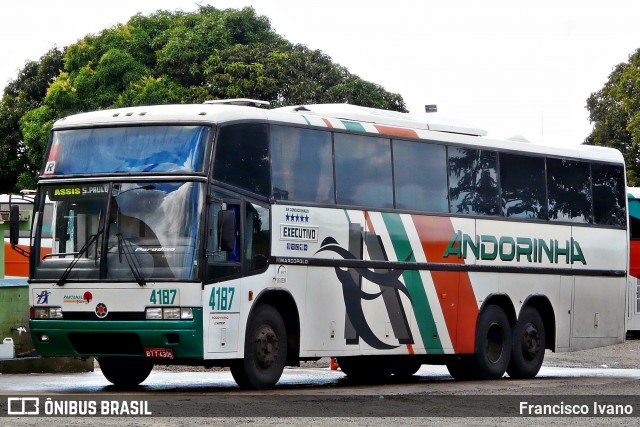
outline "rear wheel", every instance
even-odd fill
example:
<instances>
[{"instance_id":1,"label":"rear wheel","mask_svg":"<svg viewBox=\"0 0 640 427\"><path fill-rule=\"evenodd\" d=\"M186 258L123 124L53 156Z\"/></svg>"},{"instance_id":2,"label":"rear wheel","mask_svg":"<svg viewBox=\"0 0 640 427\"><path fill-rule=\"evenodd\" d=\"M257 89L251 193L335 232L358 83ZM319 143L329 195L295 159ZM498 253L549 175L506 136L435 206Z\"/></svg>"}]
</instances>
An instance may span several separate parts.
<instances>
[{"instance_id":1,"label":"rear wheel","mask_svg":"<svg viewBox=\"0 0 640 427\"><path fill-rule=\"evenodd\" d=\"M154 365L148 359L131 357L99 357L98 360L101 370L106 379L117 387L122 388L129 388L137 386L147 378L152 370Z\"/></svg>"},{"instance_id":2,"label":"rear wheel","mask_svg":"<svg viewBox=\"0 0 640 427\"><path fill-rule=\"evenodd\" d=\"M503 376L509 364L511 349L512 336L510 324L506 315L500 306L493 305L489 305L483 309L478 319L476 338L476 351L474 363L476 365L478 377L482 379L497 379Z\"/></svg>"},{"instance_id":3,"label":"rear wheel","mask_svg":"<svg viewBox=\"0 0 640 427\"><path fill-rule=\"evenodd\" d=\"M510 377L515 378L526 379L535 377L539 371L544 359L545 347L545 333L543 320L537 310L532 307L525 307L522 311L518 320L513 329L512 348L510 361L507 371Z\"/></svg>"},{"instance_id":4,"label":"rear wheel","mask_svg":"<svg viewBox=\"0 0 640 427\"><path fill-rule=\"evenodd\" d=\"M234 379L241 388L250 389L265 389L272 388L280 378L286 362L287 344L286 328L278 311L270 305L265 304L257 307L248 322L245 341L244 358L235 362L231 366L231 372Z\"/></svg>"}]
</instances>

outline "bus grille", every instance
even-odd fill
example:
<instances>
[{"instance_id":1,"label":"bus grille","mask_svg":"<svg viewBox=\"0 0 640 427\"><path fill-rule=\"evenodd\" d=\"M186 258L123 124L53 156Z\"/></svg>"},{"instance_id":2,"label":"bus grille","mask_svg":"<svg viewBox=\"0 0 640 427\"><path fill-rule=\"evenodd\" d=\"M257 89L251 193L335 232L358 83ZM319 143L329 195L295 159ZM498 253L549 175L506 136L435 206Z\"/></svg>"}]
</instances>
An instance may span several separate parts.
<instances>
[{"instance_id":1,"label":"bus grille","mask_svg":"<svg viewBox=\"0 0 640 427\"><path fill-rule=\"evenodd\" d=\"M144 354L140 339L137 334L131 333L90 333L81 332L77 333L70 333L69 338L74 348L79 354L94 355L126 354L127 355L142 355Z\"/></svg>"},{"instance_id":2,"label":"bus grille","mask_svg":"<svg viewBox=\"0 0 640 427\"><path fill-rule=\"evenodd\" d=\"M104 319L98 318L94 312L69 312L67 311L63 313L63 320L85 320L94 321L117 320L145 320L145 312L109 312Z\"/></svg>"}]
</instances>

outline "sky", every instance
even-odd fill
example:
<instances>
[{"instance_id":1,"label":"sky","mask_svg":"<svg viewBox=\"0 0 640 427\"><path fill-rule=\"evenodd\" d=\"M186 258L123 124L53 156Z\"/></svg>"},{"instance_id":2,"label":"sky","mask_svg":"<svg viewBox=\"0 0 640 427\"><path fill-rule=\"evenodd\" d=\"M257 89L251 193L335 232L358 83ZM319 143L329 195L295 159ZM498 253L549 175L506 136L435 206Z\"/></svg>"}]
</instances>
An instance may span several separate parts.
<instances>
[{"instance_id":1,"label":"sky","mask_svg":"<svg viewBox=\"0 0 640 427\"><path fill-rule=\"evenodd\" d=\"M198 4L208 4L221 9L251 6L260 14L268 17L274 30L288 40L321 51L354 74L402 96L410 112L424 112L424 104L436 104L440 115L465 121L487 130L490 137L503 138L521 136L534 143L569 147L581 144L592 129L585 106L590 94L602 88L615 65L627 61L630 54L640 47L640 2L633 0L398 0L391 1L329 0L199 0L115 0L94 2L85 0L23 0L3 3L0 9L0 92L28 61L37 60L53 46L61 48L74 43L82 37L125 22L136 13L149 14L159 9L195 11Z\"/></svg>"}]
</instances>

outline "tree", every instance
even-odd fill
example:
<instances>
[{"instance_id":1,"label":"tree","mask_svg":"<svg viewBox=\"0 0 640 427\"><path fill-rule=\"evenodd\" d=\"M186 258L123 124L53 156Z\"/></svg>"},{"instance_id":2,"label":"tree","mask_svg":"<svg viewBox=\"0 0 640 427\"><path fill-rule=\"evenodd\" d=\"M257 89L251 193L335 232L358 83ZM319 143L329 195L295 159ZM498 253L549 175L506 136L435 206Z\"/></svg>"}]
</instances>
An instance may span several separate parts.
<instances>
[{"instance_id":1,"label":"tree","mask_svg":"<svg viewBox=\"0 0 640 427\"><path fill-rule=\"evenodd\" d=\"M594 123L594 129L586 139L584 144L612 147L621 151L625 159L627 170L627 178L629 186L640 186L640 48L629 56L629 62L616 65L603 88L591 94L587 101L590 122Z\"/></svg>"},{"instance_id":2,"label":"tree","mask_svg":"<svg viewBox=\"0 0 640 427\"><path fill-rule=\"evenodd\" d=\"M25 181L22 186L16 187L19 174L25 177L34 177L41 161L39 158L35 163L28 155L29 149L24 143L19 121L26 113L43 105L48 86L60 72L63 67L63 52L54 47L37 61L29 61L15 79L9 82L5 89L0 105L0 165L0 188L2 192L14 191L18 188L33 188L32 181Z\"/></svg>"},{"instance_id":3,"label":"tree","mask_svg":"<svg viewBox=\"0 0 640 427\"><path fill-rule=\"evenodd\" d=\"M60 51L54 48L37 62L28 63L15 80L5 89L0 108L0 159L5 160L0 182L0 191L5 192L35 185L35 173L40 167L52 124L59 118L79 112L126 106L175 103L200 103L207 99L246 97L270 101L273 107L295 104L342 102L406 112L402 97L350 73L321 51L290 43L272 30L268 17L258 16L252 8L220 10L210 6L201 6L193 13L162 11L146 16L137 13L126 23L89 35Z\"/></svg>"}]
</instances>

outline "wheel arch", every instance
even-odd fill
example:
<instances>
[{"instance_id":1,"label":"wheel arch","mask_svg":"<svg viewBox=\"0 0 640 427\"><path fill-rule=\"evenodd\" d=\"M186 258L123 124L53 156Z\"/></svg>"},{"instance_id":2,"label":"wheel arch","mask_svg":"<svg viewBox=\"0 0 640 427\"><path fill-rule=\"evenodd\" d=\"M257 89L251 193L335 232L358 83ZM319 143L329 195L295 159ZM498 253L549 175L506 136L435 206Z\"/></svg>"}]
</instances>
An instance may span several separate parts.
<instances>
[{"instance_id":1,"label":"wheel arch","mask_svg":"<svg viewBox=\"0 0 640 427\"><path fill-rule=\"evenodd\" d=\"M526 299L521 308L520 312L527 307L531 307L537 310L543 321L545 332L545 341L546 343L545 348L555 351L556 343L556 319L554 310L552 305L547 297L543 295L531 295Z\"/></svg>"},{"instance_id":2,"label":"wheel arch","mask_svg":"<svg viewBox=\"0 0 640 427\"><path fill-rule=\"evenodd\" d=\"M287 354L286 365L291 366L297 366L299 363L300 339L300 321L298 308L293 297L288 291L280 289L270 290L268 289L259 294L253 305L249 314L249 318L252 316L256 308L261 305L266 304L270 305L276 309L284 321L287 337Z\"/></svg>"},{"instance_id":3,"label":"wheel arch","mask_svg":"<svg viewBox=\"0 0 640 427\"><path fill-rule=\"evenodd\" d=\"M495 305L500 307L505 313L512 328L516 321L516 312L513 304L510 298L505 294L492 294L485 298L484 300L480 308L479 307L478 316L488 305Z\"/></svg>"}]
</instances>

